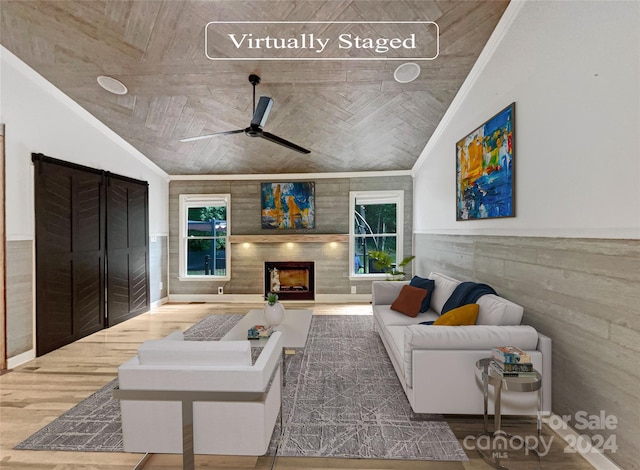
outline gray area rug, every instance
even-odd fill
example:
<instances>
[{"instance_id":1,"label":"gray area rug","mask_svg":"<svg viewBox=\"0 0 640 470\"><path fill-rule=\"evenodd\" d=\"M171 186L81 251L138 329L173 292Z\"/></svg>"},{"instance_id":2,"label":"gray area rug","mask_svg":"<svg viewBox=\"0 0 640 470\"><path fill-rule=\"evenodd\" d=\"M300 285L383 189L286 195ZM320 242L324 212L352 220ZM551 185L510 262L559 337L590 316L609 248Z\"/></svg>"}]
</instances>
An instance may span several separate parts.
<instances>
[{"instance_id":1,"label":"gray area rug","mask_svg":"<svg viewBox=\"0 0 640 470\"><path fill-rule=\"evenodd\" d=\"M284 456L331 457L457 461L469 460L446 422L438 415L416 420L381 341L374 331L371 316L314 316L305 353L286 357L286 384L284 391L284 431L278 454ZM16 449L122 452L119 403L110 396L118 382L114 380L17 446ZM215 315L206 318L185 332L185 337L192 340L219 340L241 317L237 315ZM269 454L273 454L279 431L276 427Z\"/></svg>"}]
</instances>

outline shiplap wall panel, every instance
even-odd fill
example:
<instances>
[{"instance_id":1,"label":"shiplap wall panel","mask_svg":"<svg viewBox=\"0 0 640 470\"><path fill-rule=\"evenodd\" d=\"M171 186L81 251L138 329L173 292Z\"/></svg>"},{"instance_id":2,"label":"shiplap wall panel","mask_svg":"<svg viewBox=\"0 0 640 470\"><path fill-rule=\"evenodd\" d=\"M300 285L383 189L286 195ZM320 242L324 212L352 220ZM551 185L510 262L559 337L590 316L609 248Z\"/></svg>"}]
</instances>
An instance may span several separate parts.
<instances>
[{"instance_id":1,"label":"shiplap wall panel","mask_svg":"<svg viewBox=\"0 0 640 470\"><path fill-rule=\"evenodd\" d=\"M33 312L34 308L33 297L33 280L32 273L34 260L33 255L33 241L29 240L6 241L6 299L7 331L12 333L7 335L7 357L11 358L34 348L33 339Z\"/></svg>"},{"instance_id":2,"label":"shiplap wall panel","mask_svg":"<svg viewBox=\"0 0 640 470\"><path fill-rule=\"evenodd\" d=\"M602 410L617 417L619 423L616 429L590 431L605 436L615 435L619 449L610 457L625 468L637 468L640 445L636 438L640 423L640 363L636 360L640 349L640 240L582 239L415 234L416 264L421 272L439 271L457 278L488 283L501 295L525 307L524 323L532 325L553 339L553 412L562 415L570 415L575 425L575 413L582 411L596 415Z\"/></svg>"},{"instance_id":3,"label":"shiplap wall panel","mask_svg":"<svg viewBox=\"0 0 640 470\"><path fill-rule=\"evenodd\" d=\"M368 190L396 190L401 189L405 191L404 256L412 254L412 179L408 176L388 177L354 178L325 178L315 180L315 212L316 228L311 230L276 230L262 229L260 219L261 212L260 187L261 181L190 181L178 180L170 182L169 197L169 259L170 294L216 294L218 286L224 286L224 293L243 294L262 294L264 287L264 261L314 261L316 269L316 294L350 294L352 284L357 287L357 294L371 293L371 281L350 281L348 277L349 271L349 254L348 243L313 242L297 243L250 243L248 247L243 243L231 244L231 280L227 282L178 281L178 255L179 194L206 194L231 193L231 235L269 235L276 237L285 234L299 234L348 233L351 220L349 213L349 192ZM279 182L277 178L263 182ZM411 273L411 265L404 271Z\"/></svg>"}]
</instances>

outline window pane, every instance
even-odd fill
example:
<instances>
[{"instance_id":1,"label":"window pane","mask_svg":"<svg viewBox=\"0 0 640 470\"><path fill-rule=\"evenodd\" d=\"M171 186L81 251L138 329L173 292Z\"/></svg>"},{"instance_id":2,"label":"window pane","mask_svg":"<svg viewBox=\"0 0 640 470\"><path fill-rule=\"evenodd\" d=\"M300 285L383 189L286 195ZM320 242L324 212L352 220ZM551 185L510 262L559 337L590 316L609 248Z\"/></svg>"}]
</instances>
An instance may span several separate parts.
<instances>
[{"instance_id":1,"label":"window pane","mask_svg":"<svg viewBox=\"0 0 640 470\"><path fill-rule=\"evenodd\" d=\"M210 239L187 240L187 275L194 275L198 276L209 275L222 276L226 275L226 252L225 239Z\"/></svg>"},{"instance_id":2,"label":"window pane","mask_svg":"<svg viewBox=\"0 0 640 470\"><path fill-rule=\"evenodd\" d=\"M215 225L215 233L216 237L226 237L227 235L227 221L225 220L216 220Z\"/></svg>"},{"instance_id":3,"label":"window pane","mask_svg":"<svg viewBox=\"0 0 640 470\"><path fill-rule=\"evenodd\" d=\"M226 236L226 206L209 206L207 207L190 207L188 210L188 227L187 236L210 236L217 235Z\"/></svg>"},{"instance_id":4,"label":"window pane","mask_svg":"<svg viewBox=\"0 0 640 470\"><path fill-rule=\"evenodd\" d=\"M354 240L354 274L361 274L380 273L389 270L396 262L396 244L397 240L395 236L360 237L356 236ZM375 262L372 252L377 252L380 251L387 255L390 266L381 266Z\"/></svg>"},{"instance_id":5,"label":"window pane","mask_svg":"<svg viewBox=\"0 0 640 470\"><path fill-rule=\"evenodd\" d=\"M354 232L356 235L361 234L371 234L396 233L396 215L397 207L395 203L387 204L356 204L354 218Z\"/></svg>"}]
</instances>

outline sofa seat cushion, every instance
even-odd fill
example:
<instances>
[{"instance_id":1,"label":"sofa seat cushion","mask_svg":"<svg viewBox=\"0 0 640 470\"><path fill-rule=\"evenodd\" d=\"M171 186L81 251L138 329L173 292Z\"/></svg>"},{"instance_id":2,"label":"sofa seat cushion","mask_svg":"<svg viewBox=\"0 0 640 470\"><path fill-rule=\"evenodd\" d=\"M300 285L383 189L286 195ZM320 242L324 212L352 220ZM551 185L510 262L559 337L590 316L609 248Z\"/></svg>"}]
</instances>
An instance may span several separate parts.
<instances>
[{"instance_id":1,"label":"sofa seat cushion","mask_svg":"<svg viewBox=\"0 0 640 470\"><path fill-rule=\"evenodd\" d=\"M525 350L536 350L538 341L538 335L536 329L528 325L508 326L478 325L460 326L408 325L404 329L404 366L406 384L410 387L412 386L412 362L414 350L486 350L488 358L492 347L503 345L513 345Z\"/></svg>"},{"instance_id":2,"label":"sofa seat cushion","mask_svg":"<svg viewBox=\"0 0 640 470\"><path fill-rule=\"evenodd\" d=\"M438 318L437 314L431 310L424 313L420 313L417 317L413 318L399 312L392 310L389 305L376 305L373 307L374 313L380 324L387 326L392 325L398 325L403 326L417 324L424 321L432 321Z\"/></svg>"},{"instance_id":3,"label":"sofa seat cushion","mask_svg":"<svg viewBox=\"0 0 640 470\"><path fill-rule=\"evenodd\" d=\"M138 358L141 365L158 365L173 366L177 365L202 366L252 366L250 341L174 341L162 339L163 340L149 340L142 343L138 349Z\"/></svg>"},{"instance_id":4,"label":"sofa seat cushion","mask_svg":"<svg viewBox=\"0 0 640 470\"><path fill-rule=\"evenodd\" d=\"M389 326L386 330L386 338L391 350L395 357L397 363L404 371L406 367L404 363L406 361L404 351L404 338L405 334L406 326Z\"/></svg>"},{"instance_id":5,"label":"sofa seat cushion","mask_svg":"<svg viewBox=\"0 0 640 470\"><path fill-rule=\"evenodd\" d=\"M433 349L454 350L463 349L472 350L485 349L490 350L493 346L508 345L513 345L525 350L537 349L538 332L530 325L504 326L485 325L455 326L410 325L405 328L405 352L415 349Z\"/></svg>"}]
</instances>

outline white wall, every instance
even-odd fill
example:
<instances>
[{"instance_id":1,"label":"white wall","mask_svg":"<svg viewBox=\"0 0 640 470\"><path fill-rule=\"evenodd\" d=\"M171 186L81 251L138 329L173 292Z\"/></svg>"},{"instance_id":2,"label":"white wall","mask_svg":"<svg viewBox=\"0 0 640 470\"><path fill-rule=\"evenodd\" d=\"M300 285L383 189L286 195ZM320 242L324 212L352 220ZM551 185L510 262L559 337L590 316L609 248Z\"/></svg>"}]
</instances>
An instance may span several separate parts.
<instances>
[{"instance_id":1,"label":"white wall","mask_svg":"<svg viewBox=\"0 0 640 470\"><path fill-rule=\"evenodd\" d=\"M640 238L640 2L604 1L512 1L471 74L414 168L414 233L482 234L565 237ZM515 169L516 218L455 222L455 142L512 102L516 102Z\"/></svg>"},{"instance_id":2,"label":"white wall","mask_svg":"<svg viewBox=\"0 0 640 470\"><path fill-rule=\"evenodd\" d=\"M149 182L149 211L150 235L168 235L168 175L81 107L26 65L6 49L0 46L0 122L5 123L6 169L6 227L8 240L34 240L35 230L33 193L33 165L31 161L31 152L42 153L51 157L115 173ZM97 92L102 91L96 83Z\"/></svg>"}]
</instances>

